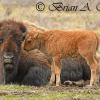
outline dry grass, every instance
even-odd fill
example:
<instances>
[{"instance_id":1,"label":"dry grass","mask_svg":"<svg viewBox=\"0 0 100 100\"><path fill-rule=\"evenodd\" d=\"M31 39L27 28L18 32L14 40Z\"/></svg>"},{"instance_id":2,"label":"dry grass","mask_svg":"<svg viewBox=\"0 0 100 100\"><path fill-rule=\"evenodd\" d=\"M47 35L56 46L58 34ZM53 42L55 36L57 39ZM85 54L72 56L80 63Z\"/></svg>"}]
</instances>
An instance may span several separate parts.
<instances>
[{"instance_id":1,"label":"dry grass","mask_svg":"<svg viewBox=\"0 0 100 100\"><path fill-rule=\"evenodd\" d=\"M89 89L77 87L48 87L50 86L46 87L47 86L43 87L38 87L26 86L10 85L1 85L0 88L0 100L99 100L100 96L100 90L97 86L97 88Z\"/></svg>"},{"instance_id":2,"label":"dry grass","mask_svg":"<svg viewBox=\"0 0 100 100\"><path fill-rule=\"evenodd\" d=\"M17 5L7 6L0 4L0 20L5 19L14 19L22 21L23 20L27 20L32 22L39 26L40 26L51 29L59 29L70 30L75 29L73 30L78 29L88 29L96 31L100 32L99 31L99 30L100 20L99 22L100 14L97 12L91 12L93 11L89 12L61 12L53 11L55 12L49 11L47 8L45 11L41 12L37 11L35 7L36 6L19 6Z\"/></svg>"}]
</instances>

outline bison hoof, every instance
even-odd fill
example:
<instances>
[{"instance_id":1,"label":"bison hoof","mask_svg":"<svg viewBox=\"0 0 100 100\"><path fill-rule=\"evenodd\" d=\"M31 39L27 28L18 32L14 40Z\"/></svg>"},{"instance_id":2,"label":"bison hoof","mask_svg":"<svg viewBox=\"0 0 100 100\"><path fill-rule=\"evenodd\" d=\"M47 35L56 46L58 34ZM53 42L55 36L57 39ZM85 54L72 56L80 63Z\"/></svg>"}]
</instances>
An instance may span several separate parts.
<instances>
[{"instance_id":1,"label":"bison hoof","mask_svg":"<svg viewBox=\"0 0 100 100\"><path fill-rule=\"evenodd\" d=\"M93 85L87 85L83 88L89 89L93 88Z\"/></svg>"},{"instance_id":2,"label":"bison hoof","mask_svg":"<svg viewBox=\"0 0 100 100\"><path fill-rule=\"evenodd\" d=\"M61 86L58 84L56 84L56 87Z\"/></svg>"},{"instance_id":3,"label":"bison hoof","mask_svg":"<svg viewBox=\"0 0 100 100\"><path fill-rule=\"evenodd\" d=\"M66 81L65 80L64 85L72 85L73 84L72 81Z\"/></svg>"},{"instance_id":4,"label":"bison hoof","mask_svg":"<svg viewBox=\"0 0 100 100\"><path fill-rule=\"evenodd\" d=\"M48 86L60 86L60 84L50 83L49 82Z\"/></svg>"},{"instance_id":5,"label":"bison hoof","mask_svg":"<svg viewBox=\"0 0 100 100\"><path fill-rule=\"evenodd\" d=\"M49 82L48 86L54 86L56 84Z\"/></svg>"}]
</instances>

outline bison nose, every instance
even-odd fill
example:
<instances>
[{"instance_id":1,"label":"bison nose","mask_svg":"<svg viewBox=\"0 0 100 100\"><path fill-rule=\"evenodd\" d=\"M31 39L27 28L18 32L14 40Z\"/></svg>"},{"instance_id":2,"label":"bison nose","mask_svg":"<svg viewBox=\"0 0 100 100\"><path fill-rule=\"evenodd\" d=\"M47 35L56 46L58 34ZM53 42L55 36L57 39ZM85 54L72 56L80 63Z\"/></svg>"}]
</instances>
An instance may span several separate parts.
<instances>
[{"instance_id":1,"label":"bison nose","mask_svg":"<svg viewBox=\"0 0 100 100\"><path fill-rule=\"evenodd\" d=\"M4 63L12 63L12 62L14 55L11 53L4 53L3 57L4 59Z\"/></svg>"},{"instance_id":2,"label":"bison nose","mask_svg":"<svg viewBox=\"0 0 100 100\"><path fill-rule=\"evenodd\" d=\"M12 59L14 57L13 53L7 52L8 53L4 53L3 57L6 59Z\"/></svg>"}]
</instances>

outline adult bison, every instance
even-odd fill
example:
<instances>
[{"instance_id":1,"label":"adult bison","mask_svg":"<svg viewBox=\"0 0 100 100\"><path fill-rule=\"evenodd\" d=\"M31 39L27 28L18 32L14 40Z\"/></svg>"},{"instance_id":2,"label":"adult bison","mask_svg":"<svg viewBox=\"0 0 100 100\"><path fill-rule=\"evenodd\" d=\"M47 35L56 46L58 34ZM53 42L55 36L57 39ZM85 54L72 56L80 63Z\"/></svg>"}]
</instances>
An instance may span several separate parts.
<instances>
[{"instance_id":1,"label":"adult bison","mask_svg":"<svg viewBox=\"0 0 100 100\"><path fill-rule=\"evenodd\" d=\"M6 75L5 70L8 69L9 69L9 73L11 70L13 74L13 76L10 76L11 78L15 76L17 72L17 67L15 66L18 66L19 61L20 57L19 55L21 48L21 44L24 39L26 30L25 26L21 23L20 23L13 21L4 21L0 22L0 72L1 70L0 75L1 73L0 78L1 83L5 81L6 83L6 77L5 77Z\"/></svg>"},{"instance_id":2,"label":"adult bison","mask_svg":"<svg viewBox=\"0 0 100 100\"><path fill-rule=\"evenodd\" d=\"M66 56L79 56L79 55L83 57L87 62L87 63L90 67L91 71L91 75L90 84L89 86L91 86L95 83L96 79L96 71L97 67L96 54L96 50L98 46L98 38L96 34L96 33L88 31L71 31L53 30L49 30L51 31L42 32L38 32L34 31L29 33L26 38L25 41L24 49L28 51L34 49L38 49L52 57L52 61L51 70L52 72L50 80L50 84L54 84L53 83L56 79L56 86L59 86L60 82L61 66L60 60Z\"/></svg>"},{"instance_id":3,"label":"adult bison","mask_svg":"<svg viewBox=\"0 0 100 100\"><path fill-rule=\"evenodd\" d=\"M0 83L6 84L11 83L22 84L31 85L35 85L39 86L47 83L48 81L48 77L50 77L50 69L46 63L47 63L46 57L45 59L44 56L37 52L32 52L32 56L31 56L26 52L22 49L22 43L25 37L26 33L26 28L23 23L18 22L10 20L6 20L8 21L4 21L0 22Z\"/></svg>"}]
</instances>

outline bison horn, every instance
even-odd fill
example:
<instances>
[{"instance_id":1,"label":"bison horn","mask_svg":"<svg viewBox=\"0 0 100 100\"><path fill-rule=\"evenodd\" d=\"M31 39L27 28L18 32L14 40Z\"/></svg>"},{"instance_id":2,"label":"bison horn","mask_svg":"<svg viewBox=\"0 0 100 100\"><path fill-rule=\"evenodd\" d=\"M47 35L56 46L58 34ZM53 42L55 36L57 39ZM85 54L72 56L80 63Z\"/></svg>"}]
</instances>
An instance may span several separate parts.
<instances>
[{"instance_id":1,"label":"bison horn","mask_svg":"<svg viewBox=\"0 0 100 100\"><path fill-rule=\"evenodd\" d=\"M39 35L39 33L36 33L34 36L34 38L37 38Z\"/></svg>"}]
</instances>

